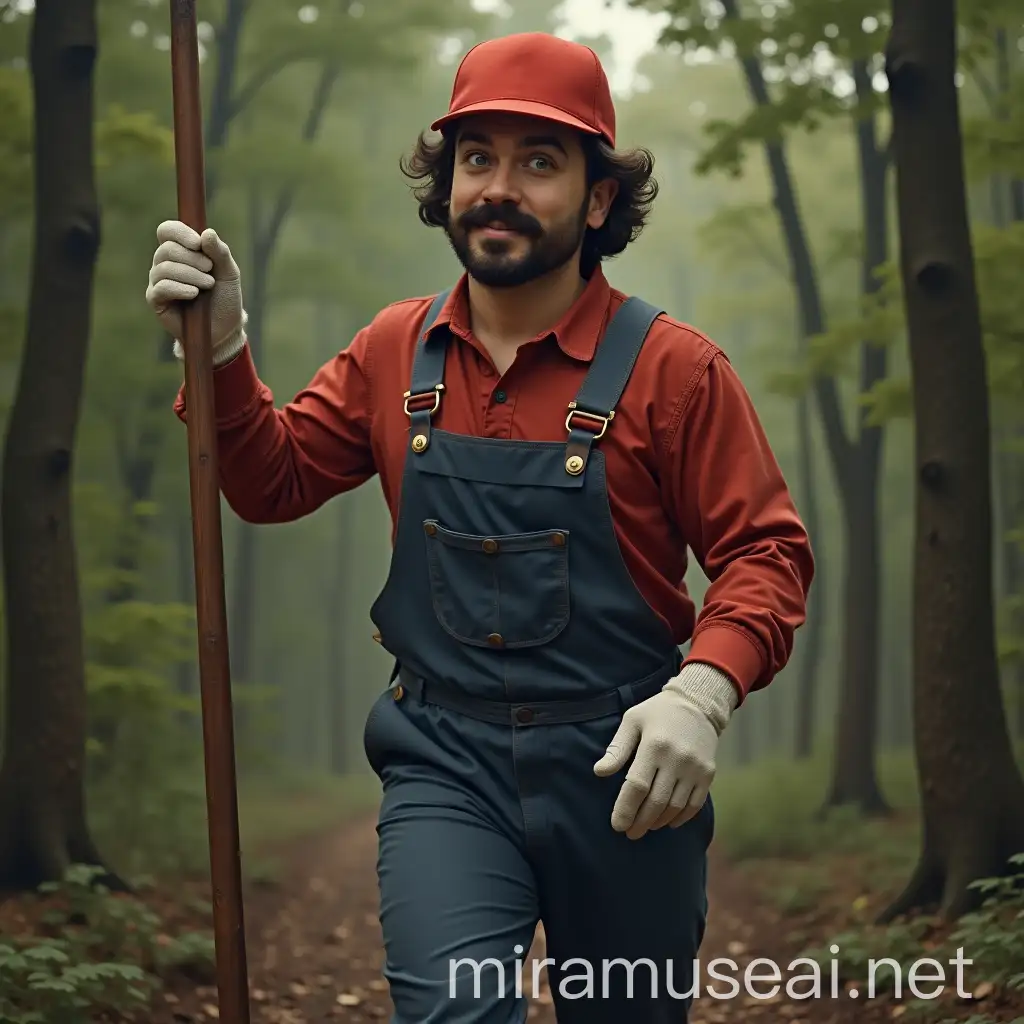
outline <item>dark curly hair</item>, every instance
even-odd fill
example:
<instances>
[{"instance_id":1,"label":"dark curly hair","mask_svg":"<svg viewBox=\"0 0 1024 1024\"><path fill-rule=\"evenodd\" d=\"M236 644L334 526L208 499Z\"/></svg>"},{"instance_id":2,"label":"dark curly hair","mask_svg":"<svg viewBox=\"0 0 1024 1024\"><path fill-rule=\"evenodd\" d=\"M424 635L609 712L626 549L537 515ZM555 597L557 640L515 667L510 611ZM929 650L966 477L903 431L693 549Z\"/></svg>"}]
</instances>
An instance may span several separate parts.
<instances>
[{"instance_id":1,"label":"dark curly hair","mask_svg":"<svg viewBox=\"0 0 1024 1024\"><path fill-rule=\"evenodd\" d=\"M597 136L583 135L581 139L586 161L588 189L598 181L610 178L616 181L618 189L604 224L598 229L587 229L582 247L580 272L588 280L603 259L616 256L640 235L660 187L653 176L654 156L645 147L618 152ZM449 220L449 202L453 179L457 135L451 131L443 131L439 139L431 139L428 132L421 133L410 153L400 160L402 173L413 182L412 191L419 204L418 218L427 226L445 228Z\"/></svg>"}]
</instances>

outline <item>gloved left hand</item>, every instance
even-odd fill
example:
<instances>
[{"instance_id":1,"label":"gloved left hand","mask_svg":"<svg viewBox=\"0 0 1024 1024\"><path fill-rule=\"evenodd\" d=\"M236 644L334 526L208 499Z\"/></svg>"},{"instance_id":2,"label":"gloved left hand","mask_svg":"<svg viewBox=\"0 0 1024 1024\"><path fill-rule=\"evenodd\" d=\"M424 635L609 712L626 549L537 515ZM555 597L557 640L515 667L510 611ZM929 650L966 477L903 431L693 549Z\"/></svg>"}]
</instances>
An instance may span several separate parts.
<instances>
[{"instance_id":1,"label":"gloved left hand","mask_svg":"<svg viewBox=\"0 0 1024 1024\"><path fill-rule=\"evenodd\" d=\"M716 771L716 755L719 738L737 704L739 695L730 678L712 665L689 662L659 693L627 710L603 757L594 766L595 775L608 776L620 770L636 751L614 807L611 821L612 827L634 839L666 825L677 827L694 816L702 808Z\"/></svg>"}]
</instances>

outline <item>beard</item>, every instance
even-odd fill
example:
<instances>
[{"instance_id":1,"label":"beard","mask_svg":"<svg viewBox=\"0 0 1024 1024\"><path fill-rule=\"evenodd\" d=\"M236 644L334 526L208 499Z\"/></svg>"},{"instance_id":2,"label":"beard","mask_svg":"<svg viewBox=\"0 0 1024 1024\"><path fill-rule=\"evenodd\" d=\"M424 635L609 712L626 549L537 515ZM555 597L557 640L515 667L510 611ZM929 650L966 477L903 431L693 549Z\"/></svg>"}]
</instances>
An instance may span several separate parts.
<instances>
[{"instance_id":1,"label":"beard","mask_svg":"<svg viewBox=\"0 0 1024 1024\"><path fill-rule=\"evenodd\" d=\"M522 212L512 203L496 205L483 204L466 211L457 218L450 217L446 232L450 245L467 273L483 285L498 288L510 288L523 285L561 268L575 256L587 230L586 221L589 205L589 196L576 213L545 231L537 220ZM472 229L491 225L500 224L516 233L507 239L499 238L469 239ZM524 252L517 252L525 239L527 244Z\"/></svg>"}]
</instances>

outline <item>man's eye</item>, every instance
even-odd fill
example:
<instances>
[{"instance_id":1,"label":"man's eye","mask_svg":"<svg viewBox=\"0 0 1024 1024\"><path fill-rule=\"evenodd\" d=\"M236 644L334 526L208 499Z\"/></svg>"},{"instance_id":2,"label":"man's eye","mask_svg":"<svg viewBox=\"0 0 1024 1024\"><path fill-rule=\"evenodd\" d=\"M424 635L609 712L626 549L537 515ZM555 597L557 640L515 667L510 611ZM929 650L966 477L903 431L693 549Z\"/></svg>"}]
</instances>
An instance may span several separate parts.
<instances>
[{"instance_id":1,"label":"man's eye","mask_svg":"<svg viewBox=\"0 0 1024 1024\"><path fill-rule=\"evenodd\" d=\"M542 171L551 168L551 161L547 158L543 156L535 156L530 159L529 164L534 170Z\"/></svg>"},{"instance_id":2,"label":"man's eye","mask_svg":"<svg viewBox=\"0 0 1024 1024\"><path fill-rule=\"evenodd\" d=\"M467 155L466 160L469 165L482 166L486 159L484 155L480 153L471 153ZM475 164L473 163L478 160L481 162Z\"/></svg>"}]
</instances>

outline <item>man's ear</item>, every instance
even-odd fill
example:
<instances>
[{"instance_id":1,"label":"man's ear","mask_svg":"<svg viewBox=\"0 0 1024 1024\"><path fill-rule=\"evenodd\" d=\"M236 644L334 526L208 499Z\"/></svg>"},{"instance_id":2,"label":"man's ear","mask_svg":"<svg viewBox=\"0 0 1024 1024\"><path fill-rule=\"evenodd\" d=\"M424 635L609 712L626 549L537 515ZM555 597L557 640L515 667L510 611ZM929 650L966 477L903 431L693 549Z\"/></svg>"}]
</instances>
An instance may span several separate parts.
<instances>
[{"instance_id":1,"label":"man's ear","mask_svg":"<svg viewBox=\"0 0 1024 1024\"><path fill-rule=\"evenodd\" d=\"M587 220L587 225L592 229L599 229L605 222L618 191L618 184L614 179L608 178L597 182L591 189Z\"/></svg>"}]
</instances>

